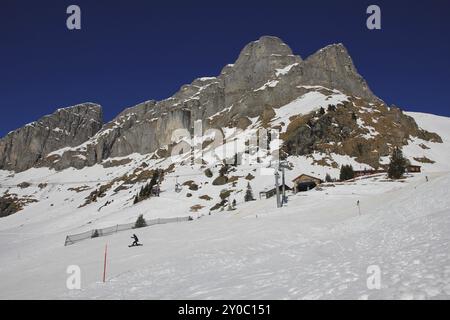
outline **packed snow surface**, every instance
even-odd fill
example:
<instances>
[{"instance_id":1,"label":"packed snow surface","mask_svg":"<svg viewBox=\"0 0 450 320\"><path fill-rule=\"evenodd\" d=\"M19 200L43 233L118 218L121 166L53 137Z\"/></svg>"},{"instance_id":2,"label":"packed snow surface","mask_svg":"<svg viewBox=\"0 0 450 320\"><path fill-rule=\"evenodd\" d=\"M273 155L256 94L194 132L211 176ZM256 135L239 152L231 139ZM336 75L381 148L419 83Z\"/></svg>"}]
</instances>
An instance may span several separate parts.
<instances>
[{"instance_id":1,"label":"packed snow surface","mask_svg":"<svg viewBox=\"0 0 450 320\"><path fill-rule=\"evenodd\" d=\"M381 175L350 183L330 185L319 190L290 195L288 206L276 210L274 198L239 204L237 211L218 213L189 222L154 226L136 231L144 247L128 248L131 232L122 232L111 236L84 241L71 246L63 247L65 233L58 232L57 224L50 225L46 233L34 234L25 224L1 230L0 298L127 299L273 299L392 299L450 298L450 258L448 254L450 225L450 173L429 175L429 182L420 173L401 182L389 182ZM66 287L66 268L70 265L79 265L82 272L82 290L69 291ZM368 266L378 266L381 271L381 288L373 291L367 288ZM101 283L104 247L107 243L109 248L107 282ZM359 199L361 214L355 204Z\"/></svg>"}]
</instances>

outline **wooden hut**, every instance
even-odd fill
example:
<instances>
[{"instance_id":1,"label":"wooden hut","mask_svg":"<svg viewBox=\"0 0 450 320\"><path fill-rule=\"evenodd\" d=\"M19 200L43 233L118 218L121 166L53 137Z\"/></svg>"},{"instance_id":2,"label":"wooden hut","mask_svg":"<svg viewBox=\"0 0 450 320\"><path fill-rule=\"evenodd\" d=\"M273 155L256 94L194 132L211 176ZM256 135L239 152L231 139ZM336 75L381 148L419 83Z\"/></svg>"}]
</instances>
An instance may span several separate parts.
<instances>
[{"instance_id":1,"label":"wooden hut","mask_svg":"<svg viewBox=\"0 0 450 320\"><path fill-rule=\"evenodd\" d=\"M421 171L421 166L415 165L408 165L406 169L407 172L410 173L420 173Z\"/></svg>"}]
</instances>

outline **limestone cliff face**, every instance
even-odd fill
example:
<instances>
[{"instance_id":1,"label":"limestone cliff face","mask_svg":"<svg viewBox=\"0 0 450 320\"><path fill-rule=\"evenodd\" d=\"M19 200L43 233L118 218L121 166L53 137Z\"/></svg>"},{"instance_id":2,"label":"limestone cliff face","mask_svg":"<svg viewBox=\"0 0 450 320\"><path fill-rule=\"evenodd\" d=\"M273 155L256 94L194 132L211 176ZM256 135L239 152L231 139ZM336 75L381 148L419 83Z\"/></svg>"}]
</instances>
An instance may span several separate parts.
<instances>
[{"instance_id":1,"label":"limestone cliff face","mask_svg":"<svg viewBox=\"0 0 450 320\"><path fill-rule=\"evenodd\" d=\"M112 157L122 157L134 153L139 153L144 154L152 152L161 147L169 144L173 129L178 128L189 128L191 119L190 111L186 109L179 109L167 110L167 112L156 112L155 108L157 107L155 101L150 101L129 109L128 109L111 122L105 125L102 130L81 146L51 154L40 164L60 170L70 167L81 168L85 166L90 166Z\"/></svg>"},{"instance_id":2,"label":"limestone cliff face","mask_svg":"<svg viewBox=\"0 0 450 320\"><path fill-rule=\"evenodd\" d=\"M280 54L275 55L280 63L276 66L265 80L260 82L252 88L248 89L240 95L238 99L232 100L227 106L232 108L226 113L213 120L213 125L219 125L236 124L242 121L242 118L259 116L266 108L277 108L290 102L305 92L304 86L321 86L333 89L337 89L347 94L357 96L365 99L369 102L382 102L371 91L366 82L357 71L345 47L341 43L325 47L303 61L299 56L292 56L288 50L284 59L280 59ZM290 56L293 59L285 59ZM284 47L281 41L280 46Z\"/></svg>"},{"instance_id":3,"label":"limestone cliff face","mask_svg":"<svg viewBox=\"0 0 450 320\"><path fill-rule=\"evenodd\" d=\"M262 86L275 75L276 70L285 68L285 67L302 61L299 56L294 56L290 48L278 38L274 37L261 37L263 38L249 44L243 49L234 65L224 69L220 77L223 82L224 92L226 98L225 103L229 107L243 96Z\"/></svg>"},{"instance_id":4,"label":"limestone cliff face","mask_svg":"<svg viewBox=\"0 0 450 320\"><path fill-rule=\"evenodd\" d=\"M325 47L308 58L303 65L299 66L299 68L294 70L294 77L298 77L301 84L320 85L330 88L337 89L345 93L363 98L371 102L376 102L380 101L370 90L366 82L356 69L351 58L343 44L336 44Z\"/></svg>"},{"instance_id":5,"label":"limestone cliff face","mask_svg":"<svg viewBox=\"0 0 450 320\"><path fill-rule=\"evenodd\" d=\"M63 147L72 146L76 146L86 141L101 129L102 125L102 111L100 106L92 103L86 103L67 108L59 109L51 115L46 116L17 130L11 132L0 140L0 169L22 171L34 166L49 153Z\"/></svg>"},{"instance_id":6,"label":"limestone cliff face","mask_svg":"<svg viewBox=\"0 0 450 320\"><path fill-rule=\"evenodd\" d=\"M162 101L149 101L127 109L97 132L99 126L86 131L89 133L76 139L63 140L60 144L50 143L51 147L38 147L32 158L23 163L12 156L4 156L11 153L3 147L0 151L3 167L15 170L22 170L36 164L61 169L72 167L80 168L93 165L111 157L121 157L134 153L150 153L170 143L173 130L181 128L191 130L195 120L202 120L204 128L231 126L245 127L250 124L249 118L258 117L267 110L280 107L292 101L305 92L305 86L316 85L339 90L350 95L361 97L369 102L382 103L370 90L367 84L357 71L345 47L341 44L331 45L320 50L305 60L293 54L291 49L278 38L266 36L245 46L235 63L225 66L218 77L200 78L183 87L171 97ZM29 133L31 141L34 136L41 137L42 133L33 131ZM50 152L62 147L73 147L54 152ZM14 143L8 137L10 149ZM55 127L49 125L50 131ZM11 155L18 154L12 151Z\"/></svg>"}]
</instances>

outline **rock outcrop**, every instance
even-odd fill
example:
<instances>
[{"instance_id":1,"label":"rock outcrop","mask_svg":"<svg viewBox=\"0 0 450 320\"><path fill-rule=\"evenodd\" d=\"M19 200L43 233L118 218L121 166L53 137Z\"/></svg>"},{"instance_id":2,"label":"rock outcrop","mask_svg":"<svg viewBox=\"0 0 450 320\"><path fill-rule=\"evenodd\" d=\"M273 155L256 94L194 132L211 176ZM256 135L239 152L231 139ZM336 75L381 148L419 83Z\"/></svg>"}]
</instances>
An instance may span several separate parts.
<instances>
[{"instance_id":1,"label":"rock outcrop","mask_svg":"<svg viewBox=\"0 0 450 320\"><path fill-rule=\"evenodd\" d=\"M409 140L414 137L430 142L443 143L439 135L420 129L413 118L406 115L397 107L393 106L389 107L383 103L379 103L370 105L370 111L367 111L367 102L362 98L349 97L348 101L302 115L293 116L287 130L281 136L284 142L284 149L288 155L308 156L315 152L325 155L336 154L352 156L359 162L367 164L378 169L382 164L382 159L390 156L395 147L401 147L408 144ZM328 165L337 166L330 157L326 156L322 159L328 160L320 165Z\"/></svg>"},{"instance_id":2,"label":"rock outcrop","mask_svg":"<svg viewBox=\"0 0 450 320\"><path fill-rule=\"evenodd\" d=\"M59 109L51 115L46 116L21 128L11 132L0 140L0 169L8 170L21 171L31 168L37 164L51 152L64 147L73 146L77 146L86 141L98 132L102 126L102 111L100 105L89 103L85 103L71 107Z\"/></svg>"},{"instance_id":3,"label":"rock outcrop","mask_svg":"<svg viewBox=\"0 0 450 320\"><path fill-rule=\"evenodd\" d=\"M79 134L77 130L69 130L69 135L52 135L55 129L74 128L68 123L46 123L20 129L4 138L0 144L0 167L20 171L35 165L48 166L59 170L71 167L80 168L93 165L111 157L123 157L133 153L148 154L170 144L173 131L181 128L191 130L195 121L201 120L204 128L236 127L244 128L251 124L251 119L263 115L269 116L275 114L273 110L289 103L306 92L309 86L319 86L338 90L350 96L362 98L365 105L384 104L381 100L374 95L365 81L357 71L349 54L343 44L336 44L325 47L304 60L300 56L294 55L291 49L278 38L266 36L245 46L235 63L225 66L217 77L200 78L183 87L171 97L162 101L148 101L127 109L122 112L114 119L101 128L95 124ZM313 143L307 146L301 146L301 150L309 150L315 147Z\"/></svg>"},{"instance_id":4,"label":"rock outcrop","mask_svg":"<svg viewBox=\"0 0 450 320\"><path fill-rule=\"evenodd\" d=\"M293 77L298 78L302 85L320 85L329 88L336 89L351 95L363 98L370 102L379 102L380 100L370 90L366 82L356 69L351 58L343 44L336 44L325 47L308 58L304 64L293 70Z\"/></svg>"},{"instance_id":5,"label":"rock outcrop","mask_svg":"<svg viewBox=\"0 0 450 320\"><path fill-rule=\"evenodd\" d=\"M250 123L249 118L259 116L267 108L276 108L290 102L303 93L302 85L319 85L331 87L366 98L370 101L380 101L370 90L364 79L358 74L346 49L341 44L328 46L305 60L293 54L292 50L277 37L266 36L245 46L235 63L225 66L218 77L200 78L183 87L171 97L162 101L149 101L125 110L80 148L75 148L51 157L46 163L57 169L72 167L79 168L92 165L110 157L122 157L135 152L143 154L152 152L170 143L173 130L181 128L192 130L194 121L202 120L204 128L231 126L245 127Z\"/></svg>"}]
</instances>

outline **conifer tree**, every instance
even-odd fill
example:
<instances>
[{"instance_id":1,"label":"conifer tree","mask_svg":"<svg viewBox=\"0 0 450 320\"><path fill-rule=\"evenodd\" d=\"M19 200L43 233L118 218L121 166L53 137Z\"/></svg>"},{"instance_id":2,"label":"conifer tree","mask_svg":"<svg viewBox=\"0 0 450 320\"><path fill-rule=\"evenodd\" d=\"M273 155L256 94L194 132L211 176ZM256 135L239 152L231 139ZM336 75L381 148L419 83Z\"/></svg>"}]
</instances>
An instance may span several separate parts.
<instances>
[{"instance_id":1,"label":"conifer tree","mask_svg":"<svg viewBox=\"0 0 450 320\"><path fill-rule=\"evenodd\" d=\"M392 179L399 179L402 177L406 170L407 162L403 155L402 151L398 148L395 148L391 156L390 162L388 170L388 177Z\"/></svg>"},{"instance_id":2,"label":"conifer tree","mask_svg":"<svg viewBox=\"0 0 450 320\"><path fill-rule=\"evenodd\" d=\"M146 227L147 225L147 224L142 214L140 214L135 223L135 228L139 228Z\"/></svg>"},{"instance_id":3,"label":"conifer tree","mask_svg":"<svg viewBox=\"0 0 450 320\"><path fill-rule=\"evenodd\" d=\"M252 201L254 201L255 200L253 196L253 192L249 181L247 187L247 188L244 200L247 202Z\"/></svg>"},{"instance_id":4,"label":"conifer tree","mask_svg":"<svg viewBox=\"0 0 450 320\"><path fill-rule=\"evenodd\" d=\"M355 174L352 166L350 165L342 165L340 171L340 180L343 181L349 180L354 178L355 176Z\"/></svg>"}]
</instances>

